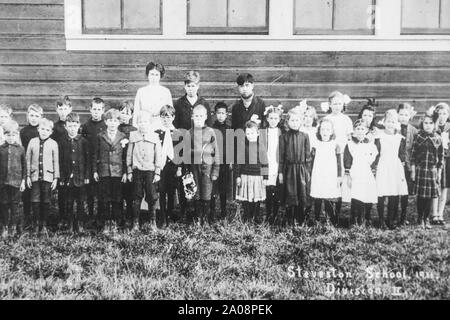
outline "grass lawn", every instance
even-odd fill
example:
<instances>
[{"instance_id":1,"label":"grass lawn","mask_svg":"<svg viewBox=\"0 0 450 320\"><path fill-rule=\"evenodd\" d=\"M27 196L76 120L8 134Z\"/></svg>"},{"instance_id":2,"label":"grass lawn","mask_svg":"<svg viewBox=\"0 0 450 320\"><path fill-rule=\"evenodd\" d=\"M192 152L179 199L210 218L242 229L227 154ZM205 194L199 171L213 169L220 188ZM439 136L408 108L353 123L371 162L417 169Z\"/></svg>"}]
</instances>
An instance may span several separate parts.
<instances>
[{"instance_id":1,"label":"grass lawn","mask_svg":"<svg viewBox=\"0 0 450 320\"><path fill-rule=\"evenodd\" d=\"M244 225L238 220L227 220L210 227L190 226L175 224L168 229L155 232L145 231L139 234L120 233L113 236L94 235L70 236L63 233L52 234L46 240L25 235L18 239L0 240L0 299L369 299L450 299L450 275L448 231L440 226L427 231L418 228L414 225L393 231L383 231L373 228L335 228L326 226L315 228L276 229L265 226ZM414 220L414 202L410 206L410 221ZM343 207L343 216L348 216L348 207ZM376 216L374 208L371 215Z\"/></svg>"}]
</instances>

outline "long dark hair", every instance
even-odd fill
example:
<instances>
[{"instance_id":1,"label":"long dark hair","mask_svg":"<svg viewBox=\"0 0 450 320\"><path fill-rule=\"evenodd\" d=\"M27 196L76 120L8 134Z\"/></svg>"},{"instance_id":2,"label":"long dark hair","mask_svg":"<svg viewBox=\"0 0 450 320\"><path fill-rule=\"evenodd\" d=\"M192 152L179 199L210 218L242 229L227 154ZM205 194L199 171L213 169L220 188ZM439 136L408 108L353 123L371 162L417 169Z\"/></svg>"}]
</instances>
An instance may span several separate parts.
<instances>
[{"instance_id":1,"label":"long dark hair","mask_svg":"<svg viewBox=\"0 0 450 320\"><path fill-rule=\"evenodd\" d=\"M367 98L367 103L363 106L358 115L358 119L362 119L362 118L364 111L368 111L373 112L373 119L370 125L369 126L369 130L373 130L376 124L376 107L378 107L378 104L375 99L371 98Z\"/></svg>"}]
</instances>

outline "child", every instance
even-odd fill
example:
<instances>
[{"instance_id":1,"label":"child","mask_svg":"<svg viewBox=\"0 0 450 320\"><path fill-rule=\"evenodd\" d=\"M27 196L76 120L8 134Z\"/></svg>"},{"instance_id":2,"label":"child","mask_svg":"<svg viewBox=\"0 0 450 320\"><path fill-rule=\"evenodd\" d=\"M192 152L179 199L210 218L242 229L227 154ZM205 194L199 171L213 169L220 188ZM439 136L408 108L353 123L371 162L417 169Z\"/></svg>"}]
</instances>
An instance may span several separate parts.
<instances>
[{"instance_id":1,"label":"child","mask_svg":"<svg viewBox=\"0 0 450 320\"><path fill-rule=\"evenodd\" d=\"M140 115L137 119L137 123L138 131L132 135L127 152L127 164L128 180L134 183L134 193L135 197L133 203L133 231L139 231L139 215L142 201L144 196L148 204L150 213L150 223L152 230L156 230L156 209L155 205L158 197L156 183L160 181L160 175L162 164L162 150L160 142L157 135L151 131L151 127L152 115L146 111L142 111Z\"/></svg>"},{"instance_id":2,"label":"child","mask_svg":"<svg viewBox=\"0 0 450 320\"><path fill-rule=\"evenodd\" d=\"M293 108L288 112L287 119L287 123L289 130L280 137L279 146L279 181L282 185L284 202L287 207L288 224L294 225L296 222L303 226L305 219L304 209L307 203L307 195L309 194L310 174L311 163L310 144L308 135L300 131L303 119L302 111L297 108Z\"/></svg>"},{"instance_id":3,"label":"child","mask_svg":"<svg viewBox=\"0 0 450 320\"><path fill-rule=\"evenodd\" d=\"M106 130L106 125L102 118L105 110L105 105L104 101L100 98L94 98L91 103L90 114L91 112L91 118L87 122L82 125L81 129L81 133L84 138L88 141L91 157L91 164L93 160L95 143L97 139L98 134ZM99 196L99 186L98 182L93 179L93 171L89 179L89 183L86 187L88 208L89 216L92 217L94 216L94 199L97 198L98 204L98 211L97 213L98 217L102 216L101 209L104 207Z\"/></svg>"},{"instance_id":4,"label":"child","mask_svg":"<svg viewBox=\"0 0 450 320\"><path fill-rule=\"evenodd\" d=\"M69 224L69 232L71 233L78 228L79 233L83 232L85 220L85 190L84 186L89 183L89 179L91 174L91 166L89 149L89 145L86 139L79 134L80 124L79 116L75 113L71 113L66 118L65 123L65 127L67 131L67 135L61 138L59 143L60 163L60 168L61 174L60 185L66 189L66 201L65 206ZM74 212L74 204L76 203L77 208L76 215Z\"/></svg>"},{"instance_id":5,"label":"child","mask_svg":"<svg viewBox=\"0 0 450 320\"><path fill-rule=\"evenodd\" d=\"M231 166L227 161L227 131L232 128L226 123L228 106L223 102L218 102L215 106L216 121L214 122L213 127L216 131L216 136L222 136L222 146L219 145L220 151L220 167L218 180L214 182L213 189L213 195L211 201L211 210L215 210L216 199L218 195L220 199L221 217L226 218L226 202L232 187L232 180L230 166ZM218 143L220 143L220 138Z\"/></svg>"},{"instance_id":6,"label":"child","mask_svg":"<svg viewBox=\"0 0 450 320\"><path fill-rule=\"evenodd\" d=\"M433 199L438 198L440 189L439 182L443 164L443 146L441 136L435 132L435 124L431 115L424 116L421 129L415 138L412 147L410 163L411 163L411 178L415 183L414 191L417 196L418 224L423 228L430 229L428 218L431 212Z\"/></svg>"},{"instance_id":7,"label":"child","mask_svg":"<svg viewBox=\"0 0 450 320\"><path fill-rule=\"evenodd\" d=\"M379 152L377 163L376 179L378 194L378 202L377 207L380 223L380 227L384 229L386 226L390 229L396 229L395 221L398 213L398 208L399 196L407 195L408 191L404 169L404 164L406 157L406 142L402 135L396 132L400 126L398 119L398 115L395 109L391 109L386 112L384 119L384 131L379 133L379 138L375 142ZM388 198L388 215L385 225L384 214L385 198Z\"/></svg>"},{"instance_id":8,"label":"child","mask_svg":"<svg viewBox=\"0 0 450 320\"><path fill-rule=\"evenodd\" d=\"M5 143L0 146L0 199L1 203L0 212L0 223L2 234L2 238L8 237L8 226L10 235L14 236L17 229L20 229L22 225L22 219L19 208L21 194L25 189L26 167L26 158L24 148L18 143L19 131L19 126L17 122L11 120L2 126L5 138Z\"/></svg>"},{"instance_id":9,"label":"child","mask_svg":"<svg viewBox=\"0 0 450 320\"><path fill-rule=\"evenodd\" d=\"M220 167L220 161L219 152L216 135L214 130L206 125L207 115L207 110L205 106L201 105L197 105L193 110L192 118L193 122L193 128L189 131L191 140L190 170L193 174L194 181L197 186L197 190L194 199L195 213L200 215L200 223L204 224L207 219L210 224L214 222L214 210L211 210L211 204L210 204L212 193L213 182L218 179Z\"/></svg>"},{"instance_id":10,"label":"child","mask_svg":"<svg viewBox=\"0 0 450 320\"><path fill-rule=\"evenodd\" d=\"M259 131L257 122L250 121L246 123L245 133L246 137L245 146L245 152L241 160L242 154L238 155L238 161L236 165L236 177L237 192L236 199L242 201L244 212L244 221L250 221L261 222L260 211L260 203L266 200L266 189L268 177L268 164L267 153L265 145L259 141Z\"/></svg>"},{"instance_id":11,"label":"child","mask_svg":"<svg viewBox=\"0 0 450 320\"><path fill-rule=\"evenodd\" d=\"M398 116L401 128L400 132L406 140L406 145L405 174L405 178L407 182L408 188L408 194L400 197L401 207L401 215L400 219L399 226L403 226L408 224L406 219L407 215L408 195L412 195L414 194L414 184L411 179L411 165L410 161L412 145L416 135L417 135L418 131L415 127L410 124L410 120L412 117L414 112L413 108L410 104L406 103L401 103L398 108Z\"/></svg>"},{"instance_id":12,"label":"child","mask_svg":"<svg viewBox=\"0 0 450 320\"><path fill-rule=\"evenodd\" d=\"M311 191L310 195L314 200L314 205L315 221L319 223L321 211L322 203L324 201L327 221L329 217L334 225L337 221L334 213L334 206L332 202L340 197L340 185L342 177L341 154L339 147L335 140L333 124L330 120L324 118L319 125L317 135L317 140L311 152L312 164L313 164L311 178Z\"/></svg>"},{"instance_id":13,"label":"child","mask_svg":"<svg viewBox=\"0 0 450 320\"><path fill-rule=\"evenodd\" d=\"M126 169L126 146L129 141L124 133L117 131L120 124L120 112L116 109L110 109L104 115L104 121L108 129L98 134L94 147L94 153L92 165L93 177L96 182L99 182L99 203L104 207L99 209L103 213L102 218L104 227L103 232L105 234L116 231L117 223L121 220L122 184L126 182L127 178Z\"/></svg>"},{"instance_id":14,"label":"child","mask_svg":"<svg viewBox=\"0 0 450 320\"><path fill-rule=\"evenodd\" d=\"M182 174L182 168L173 162L174 158L174 146L177 144L176 137L181 138L181 132L173 126L175 111L174 107L167 105L160 110L160 115L162 122L162 129L156 131L160 139L162 151L161 152L161 161L160 165L161 173L161 179L159 182L159 194L160 208L162 219L163 228L169 226L169 218L173 219L173 212L175 192L177 188L179 180ZM184 198L181 202L181 206L184 207Z\"/></svg>"},{"instance_id":15,"label":"child","mask_svg":"<svg viewBox=\"0 0 450 320\"><path fill-rule=\"evenodd\" d=\"M312 106L307 105L305 110L304 117L304 121L302 126L301 131L308 134L310 141L310 147L311 149L315 146L314 145L317 140L317 124L318 118L316 110L313 106Z\"/></svg>"},{"instance_id":16,"label":"child","mask_svg":"<svg viewBox=\"0 0 450 320\"><path fill-rule=\"evenodd\" d=\"M281 105L277 107L269 106L266 110L264 116L266 117L267 127L266 131L267 139L268 176L268 179L266 187L266 216L269 223L274 224L277 217L280 204L280 186L278 182L278 171L279 151L278 147L279 141L279 137L281 136L282 132L279 126L283 112Z\"/></svg>"},{"instance_id":17,"label":"child","mask_svg":"<svg viewBox=\"0 0 450 320\"><path fill-rule=\"evenodd\" d=\"M1 145L5 142L4 137L3 126L11 120L12 110L13 109L9 106L5 104L0 104L0 145Z\"/></svg>"},{"instance_id":18,"label":"child","mask_svg":"<svg viewBox=\"0 0 450 320\"><path fill-rule=\"evenodd\" d=\"M370 142L374 142L376 138L378 138L379 131L377 127L376 126L376 116L375 112L374 103L371 99L369 99L367 104L361 109L358 115L358 119L360 119L364 121L369 130L367 134L367 138L368 138Z\"/></svg>"},{"instance_id":19,"label":"child","mask_svg":"<svg viewBox=\"0 0 450 320\"><path fill-rule=\"evenodd\" d=\"M442 140L444 152L444 158L442 168L442 175L440 178L440 193L438 198L433 205L433 215L432 224L445 225L444 214L447 198L448 188L450 188L450 138L449 140L450 126L449 120L450 112L450 106L446 103L438 103L434 109L433 118L438 134L440 134Z\"/></svg>"},{"instance_id":20,"label":"child","mask_svg":"<svg viewBox=\"0 0 450 320\"><path fill-rule=\"evenodd\" d=\"M21 129L20 134L21 143L26 153L30 140L39 136L38 129L39 122L43 116L43 108L36 104L31 104L28 108L27 113L27 117L28 125ZM26 187L22 194L23 209L24 219L24 229L28 229L30 227L31 205L31 190Z\"/></svg>"},{"instance_id":21,"label":"child","mask_svg":"<svg viewBox=\"0 0 450 320\"><path fill-rule=\"evenodd\" d=\"M56 189L58 180L60 176L59 165L59 153L58 144L54 140L50 138L53 130L53 122L44 118L39 121L38 131L39 137L34 138L30 141L26 152L27 170L27 184L31 191L32 213L32 221L33 229L36 233L40 231L42 235L47 235L47 221L50 208L51 192Z\"/></svg>"},{"instance_id":22,"label":"child","mask_svg":"<svg viewBox=\"0 0 450 320\"><path fill-rule=\"evenodd\" d=\"M175 117L173 125L178 129L190 130L192 126L192 116L193 108L198 105L202 105L206 107L207 111L207 119L206 123L209 128L212 124L212 119L210 111L210 107L206 100L198 95L198 91L200 86L200 74L195 71L190 71L185 74L184 81L184 89L186 93L184 96L177 100L174 106L176 111L175 112Z\"/></svg>"},{"instance_id":23,"label":"child","mask_svg":"<svg viewBox=\"0 0 450 320\"><path fill-rule=\"evenodd\" d=\"M119 110L120 112L120 124L118 130L121 132L126 134L126 137L129 141L131 133L137 130L131 123L133 115L133 102L126 100L121 103ZM132 221L133 215L134 188L133 183L127 180L127 182L123 184L123 198L126 206L126 210L125 219L122 223L122 226L125 226L125 221L127 220Z\"/></svg>"},{"instance_id":24,"label":"child","mask_svg":"<svg viewBox=\"0 0 450 320\"><path fill-rule=\"evenodd\" d=\"M264 121L264 112L266 108L265 102L254 94L254 77L250 74L245 73L238 76L236 80L238 87L240 98L232 107L232 122L231 127L234 129L244 129L246 124L250 120L260 124Z\"/></svg>"},{"instance_id":25,"label":"child","mask_svg":"<svg viewBox=\"0 0 450 320\"><path fill-rule=\"evenodd\" d=\"M54 126L53 133L50 137L58 143L67 137L67 132L65 127L66 119L69 113L71 113L72 109L70 98L68 96L64 96L62 100L56 102L56 111L58 115L58 121L54 122ZM58 195L59 219L59 223L58 225L60 229L65 225L67 221L66 212L66 188L61 182L57 189Z\"/></svg>"},{"instance_id":26,"label":"child","mask_svg":"<svg viewBox=\"0 0 450 320\"><path fill-rule=\"evenodd\" d=\"M342 154L348 141L351 137L353 130L353 125L352 120L348 116L344 114L346 105L351 101L349 97L345 95L338 91L334 91L329 95L328 100L328 110L325 110L330 113L324 118L328 119L333 123L336 140L339 146L339 149L341 153L341 158L343 161L343 156ZM336 203L336 211L337 219L339 219L340 211L341 211L342 199L338 199Z\"/></svg>"},{"instance_id":27,"label":"child","mask_svg":"<svg viewBox=\"0 0 450 320\"><path fill-rule=\"evenodd\" d=\"M348 142L344 152L344 163L345 173L348 177L347 181L351 196L351 216L350 225L358 224L362 225L362 217L364 217L366 226L371 226L371 214L372 204L377 204L377 187L375 178L372 170L372 166L376 159L378 151L375 145L367 136L369 130L368 121L359 118L354 124L354 132L352 140Z\"/></svg>"}]
</instances>

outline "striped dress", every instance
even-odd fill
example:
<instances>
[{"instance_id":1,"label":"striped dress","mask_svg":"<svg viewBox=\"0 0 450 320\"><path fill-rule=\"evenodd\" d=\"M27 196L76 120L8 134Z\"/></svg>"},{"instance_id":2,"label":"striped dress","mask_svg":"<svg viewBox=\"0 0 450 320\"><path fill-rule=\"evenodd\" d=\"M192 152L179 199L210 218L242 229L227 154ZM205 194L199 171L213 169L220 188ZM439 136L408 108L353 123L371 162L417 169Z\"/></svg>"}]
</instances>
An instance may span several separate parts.
<instances>
[{"instance_id":1,"label":"striped dress","mask_svg":"<svg viewBox=\"0 0 450 320\"><path fill-rule=\"evenodd\" d=\"M443 146L441 137L435 133L426 133L425 131L421 130L414 140L412 148L410 161L411 165L415 167L416 178L415 179L414 193L421 198L437 198L439 195L439 180L437 174L437 170L442 167L443 161Z\"/></svg>"}]
</instances>

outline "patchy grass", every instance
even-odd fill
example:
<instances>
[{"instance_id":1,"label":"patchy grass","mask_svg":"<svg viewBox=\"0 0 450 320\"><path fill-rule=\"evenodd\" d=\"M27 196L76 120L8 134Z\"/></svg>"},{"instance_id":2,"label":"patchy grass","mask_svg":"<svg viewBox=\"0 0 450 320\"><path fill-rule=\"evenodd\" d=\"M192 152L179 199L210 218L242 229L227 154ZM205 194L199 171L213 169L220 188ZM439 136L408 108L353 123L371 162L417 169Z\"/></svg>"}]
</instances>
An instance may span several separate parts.
<instances>
[{"instance_id":1,"label":"patchy grass","mask_svg":"<svg viewBox=\"0 0 450 320\"><path fill-rule=\"evenodd\" d=\"M362 299L449 299L450 277L448 231L442 228L425 231L413 226L394 231L383 231L363 228L337 229L326 226L316 228L274 229L267 226L252 226L243 224L239 221L224 221L211 227L172 225L169 229L137 234L122 233L109 237L99 235L70 236L62 233L53 234L46 240L25 235L16 240L0 241L0 299ZM399 272L403 277L393 279L385 278L386 274L376 279L371 278L367 270L393 272ZM346 292L330 294L332 284L335 289L353 289L353 294ZM301 269L300 277L297 268Z\"/></svg>"}]
</instances>

